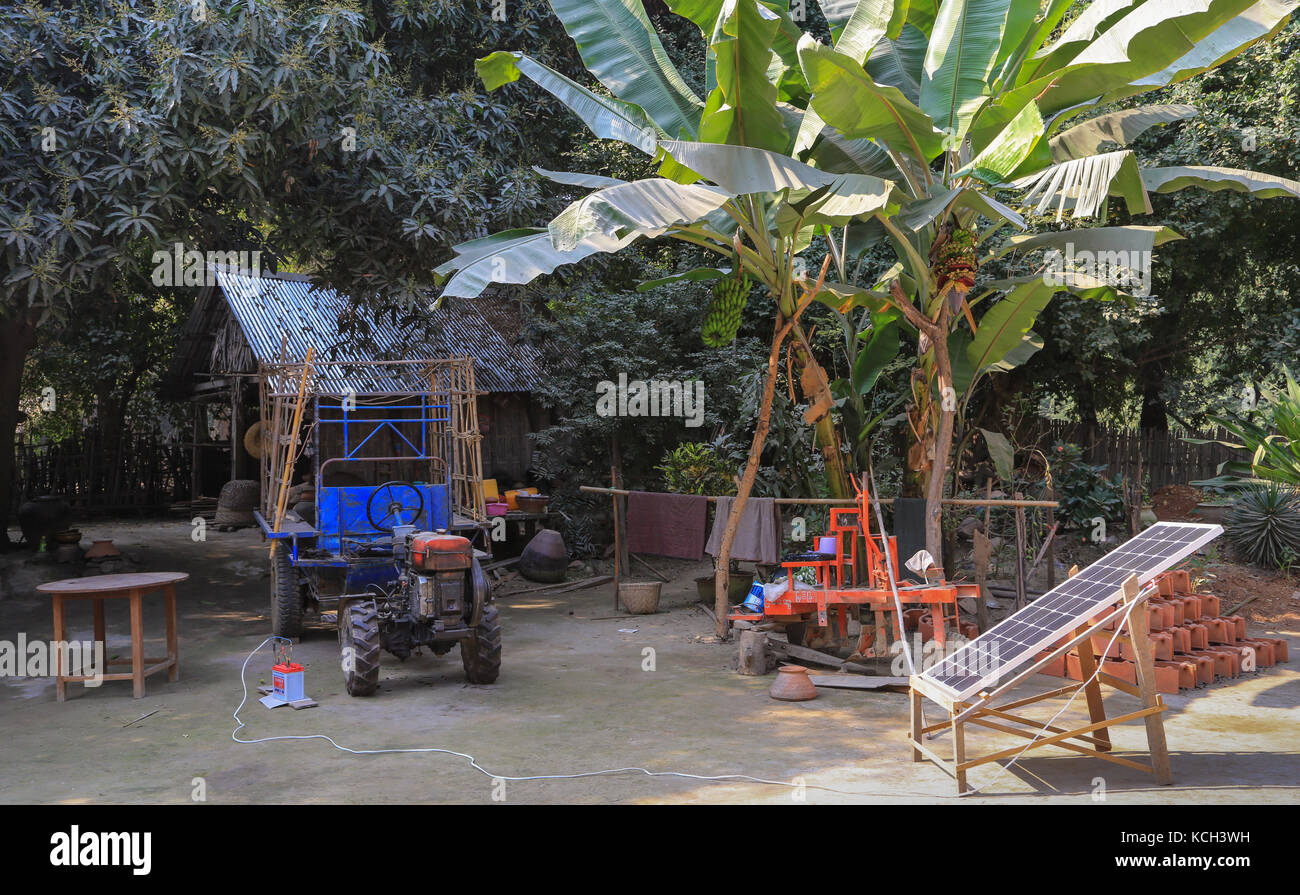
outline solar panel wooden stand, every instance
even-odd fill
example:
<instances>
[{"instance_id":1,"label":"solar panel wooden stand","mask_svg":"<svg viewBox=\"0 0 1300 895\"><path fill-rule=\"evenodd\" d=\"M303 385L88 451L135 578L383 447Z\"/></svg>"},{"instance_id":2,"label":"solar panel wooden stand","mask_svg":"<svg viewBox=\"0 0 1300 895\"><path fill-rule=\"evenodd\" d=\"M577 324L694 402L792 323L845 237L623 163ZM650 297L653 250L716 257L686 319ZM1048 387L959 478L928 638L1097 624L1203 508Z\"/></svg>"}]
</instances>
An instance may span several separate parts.
<instances>
[{"instance_id":1,"label":"solar panel wooden stand","mask_svg":"<svg viewBox=\"0 0 1300 895\"><path fill-rule=\"evenodd\" d=\"M967 791L967 770L983 764L1012 758L1024 750L1052 746L1153 774L1160 785L1172 782L1162 717L1165 706L1156 688L1153 652L1145 609L1146 595L1140 592L1137 574L1123 581L1118 604L1074 631L1065 643L991 691L980 692L974 701L954 700L920 674L910 677L910 740L913 763L929 759L955 779L958 795ZM1116 636L1105 626L1123 617L1130 604L1135 604L1127 617L1129 635L1117 634L1116 642L1129 642L1135 655L1136 686L1104 671L1094 677L1098 665L1092 647L1092 636ZM1031 696L998 703L1014 688L1077 646L1081 681ZM1070 697L1083 690L1091 723L1068 729L1021 716L1016 710L1047 700ZM1145 724L1150 764L1112 754L1109 727L1141 719ZM1027 747L1020 745L973 757L966 755L965 725L973 725L1032 740ZM1105 685L1138 698L1142 708L1107 719L1101 689ZM948 716L946 721L926 725L923 713L923 697L939 705ZM931 736L952 733L951 758L943 756L936 748Z\"/></svg>"}]
</instances>

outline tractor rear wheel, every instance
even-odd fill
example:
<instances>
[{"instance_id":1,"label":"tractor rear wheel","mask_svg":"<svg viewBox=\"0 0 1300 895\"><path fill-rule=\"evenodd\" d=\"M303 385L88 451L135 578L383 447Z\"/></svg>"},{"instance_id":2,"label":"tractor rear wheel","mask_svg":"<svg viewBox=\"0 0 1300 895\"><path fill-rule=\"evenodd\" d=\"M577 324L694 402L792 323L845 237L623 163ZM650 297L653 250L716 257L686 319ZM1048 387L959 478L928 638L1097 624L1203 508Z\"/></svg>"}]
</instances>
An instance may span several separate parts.
<instances>
[{"instance_id":1,"label":"tractor rear wheel","mask_svg":"<svg viewBox=\"0 0 1300 895\"><path fill-rule=\"evenodd\" d=\"M340 610L338 619L341 654L347 692L352 696L369 696L374 694L378 685L381 644L377 611L374 602L369 600L357 600L349 603L346 608Z\"/></svg>"},{"instance_id":2,"label":"tractor rear wheel","mask_svg":"<svg viewBox=\"0 0 1300 895\"><path fill-rule=\"evenodd\" d=\"M292 564L288 543L281 539L272 541L271 554L271 625L273 635L294 639L300 638L302 633L303 603L302 589L299 579L299 574Z\"/></svg>"},{"instance_id":3,"label":"tractor rear wheel","mask_svg":"<svg viewBox=\"0 0 1300 895\"><path fill-rule=\"evenodd\" d=\"M496 680L500 671L502 636L498 610L496 605L489 603L483 606L479 624L470 636L461 640L461 656L467 679L471 684L490 684Z\"/></svg>"}]
</instances>

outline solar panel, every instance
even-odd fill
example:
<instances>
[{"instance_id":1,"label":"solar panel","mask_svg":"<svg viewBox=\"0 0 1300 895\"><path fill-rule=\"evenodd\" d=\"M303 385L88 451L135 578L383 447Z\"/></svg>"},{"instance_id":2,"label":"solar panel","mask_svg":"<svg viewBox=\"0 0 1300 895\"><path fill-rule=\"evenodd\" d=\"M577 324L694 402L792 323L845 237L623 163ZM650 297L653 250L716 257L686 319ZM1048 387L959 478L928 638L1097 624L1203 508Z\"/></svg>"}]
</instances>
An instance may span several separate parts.
<instances>
[{"instance_id":1,"label":"solar panel","mask_svg":"<svg viewBox=\"0 0 1300 895\"><path fill-rule=\"evenodd\" d=\"M1221 525L1162 522L1152 526L971 641L921 674L959 701L983 688L986 683L1017 667L1068 632L1075 629L1118 600L1124 580L1136 573L1141 586L1223 533Z\"/></svg>"}]
</instances>

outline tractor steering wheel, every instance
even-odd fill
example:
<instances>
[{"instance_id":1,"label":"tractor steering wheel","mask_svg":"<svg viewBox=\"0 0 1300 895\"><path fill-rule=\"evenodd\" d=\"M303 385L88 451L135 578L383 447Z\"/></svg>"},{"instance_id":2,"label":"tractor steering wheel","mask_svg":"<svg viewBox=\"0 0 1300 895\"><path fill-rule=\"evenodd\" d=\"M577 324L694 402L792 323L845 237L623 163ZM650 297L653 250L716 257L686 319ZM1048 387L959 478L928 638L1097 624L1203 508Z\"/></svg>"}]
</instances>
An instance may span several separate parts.
<instances>
[{"instance_id":1,"label":"tractor steering wheel","mask_svg":"<svg viewBox=\"0 0 1300 895\"><path fill-rule=\"evenodd\" d=\"M367 501L366 510L368 522L378 531L390 531L398 525L413 524L419 519L424 509L424 496L421 490L413 484L403 481L389 481L378 486ZM381 495L386 495L385 499L377 503ZM383 510L382 514L376 515L377 509Z\"/></svg>"}]
</instances>

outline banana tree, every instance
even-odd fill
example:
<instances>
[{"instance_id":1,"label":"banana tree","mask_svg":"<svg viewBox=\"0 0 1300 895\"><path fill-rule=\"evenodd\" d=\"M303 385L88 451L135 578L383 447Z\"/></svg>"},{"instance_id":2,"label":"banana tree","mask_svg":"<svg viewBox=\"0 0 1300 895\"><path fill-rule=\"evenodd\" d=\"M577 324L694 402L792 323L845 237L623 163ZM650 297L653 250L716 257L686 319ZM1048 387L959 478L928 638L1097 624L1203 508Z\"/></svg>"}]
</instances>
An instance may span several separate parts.
<instances>
[{"instance_id":1,"label":"banana tree","mask_svg":"<svg viewBox=\"0 0 1300 895\"><path fill-rule=\"evenodd\" d=\"M868 309L872 333L896 326L912 331L918 346L908 415L915 440L908 456L909 486L927 499L927 550L941 557L940 507L957 414L978 377L1021 363L1039 344L1030 327L1059 292L1090 300L1130 299L1123 288L1171 232L1158 227L1104 226L1113 197L1132 215L1152 213L1150 194L1193 188L1242 191L1258 198L1300 197L1300 182L1253 172L1211 167L1143 168L1129 144L1139 133L1195 115L1188 106L1154 105L1097 115L1098 108L1186 79L1221 64L1278 31L1298 0L1096 0L1062 28L1074 0L823 0L832 43L803 34L778 0L668 0L669 9L697 24L706 44L704 98L694 94L669 59L639 0L550 0L600 89L587 88L517 51L495 52L477 64L489 90L526 76L573 110L596 136L636 146L658 165L658 176L624 183L588 174L543 172L559 182L590 191L541 228L509 231L462 244L440 269L446 296L476 296L490 283L523 283L594 254L618 251L639 239L672 238L713 253L765 286L777 307L763 410L719 558L719 631L724 631L726 559L761 453L782 345L788 336L811 358L798 315L813 300L845 313ZM1026 277L990 279L983 267L1009 250L1042 267ZM852 253L874 243L891 249L896 262L885 270L862 270ZM802 257L819 231L833 247L816 278L807 275ZM1006 237L1005 229L1028 230L1023 212L1051 216L1059 229ZM883 349L866 360L858 381L870 380L870 366L887 361ZM1106 267L1079 266L1080 245Z\"/></svg>"}]
</instances>

